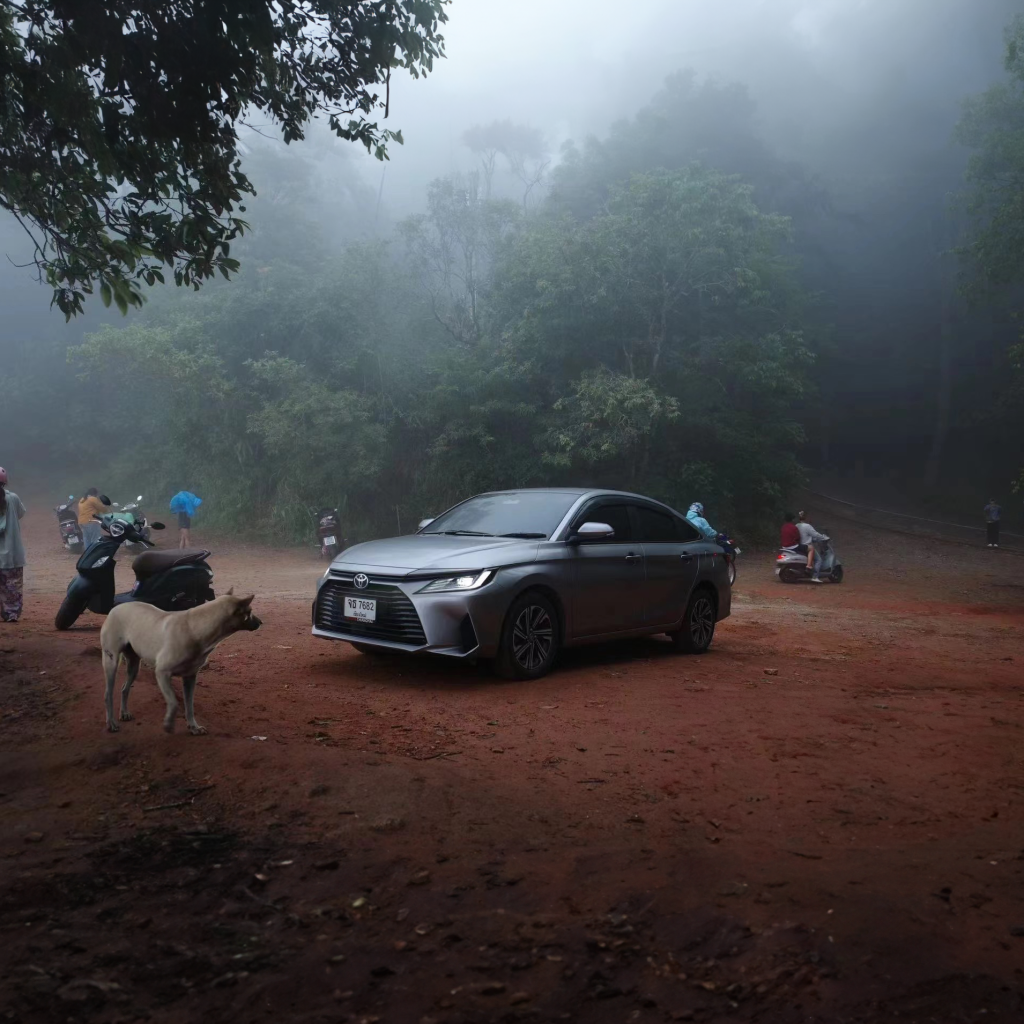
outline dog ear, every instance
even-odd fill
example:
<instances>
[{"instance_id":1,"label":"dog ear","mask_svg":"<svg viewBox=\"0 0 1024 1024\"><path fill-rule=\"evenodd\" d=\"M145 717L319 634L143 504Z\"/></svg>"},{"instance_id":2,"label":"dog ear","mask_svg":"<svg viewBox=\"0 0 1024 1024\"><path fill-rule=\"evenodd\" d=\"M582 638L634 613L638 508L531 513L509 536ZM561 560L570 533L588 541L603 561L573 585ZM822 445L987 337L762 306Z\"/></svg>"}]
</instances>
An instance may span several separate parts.
<instances>
[{"instance_id":1,"label":"dog ear","mask_svg":"<svg viewBox=\"0 0 1024 1024\"><path fill-rule=\"evenodd\" d=\"M234 590L233 585L227 592L227 596L232 596L234 592Z\"/></svg>"},{"instance_id":2,"label":"dog ear","mask_svg":"<svg viewBox=\"0 0 1024 1024\"><path fill-rule=\"evenodd\" d=\"M239 606L245 608L249 608L253 602L255 595L251 594L247 596L239 599Z\"/></svg>"}]
</instances>

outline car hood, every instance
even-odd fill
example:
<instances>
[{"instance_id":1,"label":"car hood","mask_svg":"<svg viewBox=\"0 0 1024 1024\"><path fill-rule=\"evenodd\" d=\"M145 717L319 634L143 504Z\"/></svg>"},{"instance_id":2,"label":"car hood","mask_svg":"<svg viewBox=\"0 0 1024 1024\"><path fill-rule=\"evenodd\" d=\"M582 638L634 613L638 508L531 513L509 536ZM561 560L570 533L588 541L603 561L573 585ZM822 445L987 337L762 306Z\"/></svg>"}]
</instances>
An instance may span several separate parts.
<instances>
[{"instance_id":1,"label":"car hood","mask_svg":"<svg viewBox=\"0 0 1024 1024\"><path fill-rule=\"evenodd\" d=\"M536 540L467 537L420 534L361 543L348 548L336 557L331 568L341 571L355 571L370 569L390 570L394 574L416 573L425 571L485 569L531 561L536 558L539 546Z\"/></svg>"}]
</instances>

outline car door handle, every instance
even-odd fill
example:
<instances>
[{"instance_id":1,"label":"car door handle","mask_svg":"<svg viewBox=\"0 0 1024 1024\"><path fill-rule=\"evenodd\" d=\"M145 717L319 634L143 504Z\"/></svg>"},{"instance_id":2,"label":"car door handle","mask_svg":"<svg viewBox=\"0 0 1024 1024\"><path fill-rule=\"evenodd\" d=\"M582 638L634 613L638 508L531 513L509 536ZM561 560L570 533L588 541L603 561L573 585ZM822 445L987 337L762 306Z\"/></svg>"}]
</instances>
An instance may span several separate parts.
<instances>
[{"instance_id":1,"label":"car door handle","mask_svg":"<svg viewBox=\"0 0 1024 1024\"><path fill-rule=\"evenodd\" d=\"M680 555L680 559L683 564L686 564L692 562L694 558L694 555L685 552Z\"/></svg>"},{"instance_id":2,"label":"car door handle","mask_svg":"<svg viewBox=\"0 0 1024 1024\"><path fill-rule=\"evenodd\" d=\"M625 560L627 564L633 564L637 562L641 561L641 556L638 556L632 553L630 553L625 556Z\"/></svg>"}]
</instances>

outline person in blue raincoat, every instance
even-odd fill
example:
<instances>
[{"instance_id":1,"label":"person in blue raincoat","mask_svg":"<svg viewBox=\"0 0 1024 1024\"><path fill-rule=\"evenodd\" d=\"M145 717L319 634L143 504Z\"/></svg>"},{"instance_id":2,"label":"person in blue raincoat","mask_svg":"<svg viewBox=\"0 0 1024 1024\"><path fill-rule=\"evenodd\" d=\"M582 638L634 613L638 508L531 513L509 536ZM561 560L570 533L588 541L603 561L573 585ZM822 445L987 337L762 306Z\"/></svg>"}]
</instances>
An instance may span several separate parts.
<instances>
[{"instance_id":1,"label":"person in blue raincoat","mask_svg":"<svg viewBox=\"0 0 1024 1024\"><path fill-rule=\"evenodd\" d=\"M686 518L698 531L703 537L712 540L716 540L717 536L717 532L708 522L704 517L704 507L700 502L695 502L689 507Z\"/></svg>"},{"instance_id":2,"label":"person in blue raincoat","mask_svg":"<svg viewBox=\"0 0 1024 1024\"><path fill-rule=\"evenodd\" d=\"M202 500L190 491L179 491L172 498L170 502L170 510L177 514L179 533L179 548L183 549L190 546L190 532L192 520Z\"/></svg>"},{"instance_id":3,"label":"person in blue raincoat","mask_svg":"<svg viewBox=\"0 0 1024 1024\"><path fill-rule=\"evenodd\" d=\"M715 530L705 518L704 507L701 502L693 502L689 508L686 517L687 521L700 533L703 538L710 540L720 545L727 554L733 554L733 545L727 536Z\"/></svg>"}]
</instances>

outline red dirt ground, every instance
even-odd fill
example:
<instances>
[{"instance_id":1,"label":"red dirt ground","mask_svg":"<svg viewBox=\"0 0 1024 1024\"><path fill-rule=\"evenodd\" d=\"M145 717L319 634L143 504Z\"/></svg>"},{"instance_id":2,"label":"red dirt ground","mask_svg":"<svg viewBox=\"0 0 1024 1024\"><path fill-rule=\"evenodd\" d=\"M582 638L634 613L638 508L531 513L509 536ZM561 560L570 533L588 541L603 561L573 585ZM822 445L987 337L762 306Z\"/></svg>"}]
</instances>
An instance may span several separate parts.
<instances>
[{"instance_id":1,"label":"red dirt ground","mask_svg":"<svg viewBox=\"0 0 1024 1024\"><path fill-rule=\"evenodd\" d=\"M1024 1013L1024 836L1023 831L1024 557L943 543L886 538L891 560L852 525L836 537L849 574L842 587L785 587L774 582L770 556L742 555L733 613L705 658L676 657L657 639L571 653L545 681L503 684L474 666L398 658L375 659L309 637L309 602L321 567L310 554L216 545L217 588L254 589L264 629L226 641L199 682L196 711L209 736L162 733L163 702L146 669L132 696L137 720L115 736L104 733L96 616L59 635L51 621L73 567L55 545L56 524L39 503L24 524L30 551L25 619L0 633L0 1018L21 1022L337 1021L460 1024L477 1021L1022 1021Z\"/></svg>"}]
</instances>

